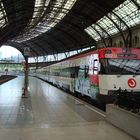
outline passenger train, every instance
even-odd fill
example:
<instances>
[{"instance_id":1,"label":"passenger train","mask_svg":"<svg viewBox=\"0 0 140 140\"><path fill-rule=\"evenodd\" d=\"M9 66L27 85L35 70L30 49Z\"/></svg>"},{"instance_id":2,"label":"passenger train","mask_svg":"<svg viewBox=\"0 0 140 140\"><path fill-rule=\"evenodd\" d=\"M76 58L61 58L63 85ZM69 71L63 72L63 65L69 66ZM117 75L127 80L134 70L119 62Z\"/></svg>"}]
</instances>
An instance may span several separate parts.
<instances>
[{"instance_id":1,"label":"passenger train","mask_svg":"<svg viewBox=\"0 0 140 140\"><path fill-rule=\"evenodd\" d=\"M47 66L37 70L37 76L59 87L69 91L76 95L80 94L84 96L89 97L94 100L105 103L109 103L113 101L115 96L114 96L117 92L119 90L127 90L128 92L132 92L135 94L139 94L140 92L140 49L136 48L129 48L131 49L123 48L111 47L109 48L103 48L86 52L70 57L52 65Z\"/></svg>"}]
</instances>

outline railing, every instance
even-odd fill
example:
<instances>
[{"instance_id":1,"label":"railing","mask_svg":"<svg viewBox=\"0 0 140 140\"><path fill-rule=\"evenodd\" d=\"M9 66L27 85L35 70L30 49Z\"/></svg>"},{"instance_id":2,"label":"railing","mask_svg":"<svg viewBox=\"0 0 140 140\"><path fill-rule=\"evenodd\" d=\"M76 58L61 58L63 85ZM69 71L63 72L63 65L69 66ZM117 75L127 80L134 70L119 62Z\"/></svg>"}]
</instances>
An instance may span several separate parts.
<instances>
[{"instance_id":1,"label":"railing","mask_svg":"<svg viewBox=\"0 0 140 140\"><path fill-rule=\"evenodd\" d=\"M130 93L130 91L128 92L127 90L123 90L119 89L117 92L117 98L115 102L115 104L119 106L120 107L133 112L136 113L140 114L140 92L135 92L131 91Z\"/></svg>"}]
</instances>

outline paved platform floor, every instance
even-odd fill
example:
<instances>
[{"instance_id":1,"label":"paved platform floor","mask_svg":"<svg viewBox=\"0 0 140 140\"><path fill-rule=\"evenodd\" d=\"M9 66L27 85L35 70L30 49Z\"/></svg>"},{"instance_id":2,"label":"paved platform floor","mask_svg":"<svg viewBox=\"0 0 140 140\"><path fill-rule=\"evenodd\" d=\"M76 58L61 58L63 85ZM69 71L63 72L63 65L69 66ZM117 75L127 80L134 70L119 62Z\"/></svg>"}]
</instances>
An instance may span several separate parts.
<instances>
[{"instance_id":1,"label":"paved platform floor","mask_svg":"<svg viewBox=\"0 0 140 140\"><path fill-rule=\"evenodd\" d=\"M105 120L104 116L100 115L100 113L95 112L91 108L76 100L71 95L65 94L60 90L38 79L31 77L29 79L29 97L26 99L21 98L23 83L23 77L19 77L12 80L0 86L0 140L133 140L135 139L120 130L109 124Z\"/></svg>"}]
</instances>

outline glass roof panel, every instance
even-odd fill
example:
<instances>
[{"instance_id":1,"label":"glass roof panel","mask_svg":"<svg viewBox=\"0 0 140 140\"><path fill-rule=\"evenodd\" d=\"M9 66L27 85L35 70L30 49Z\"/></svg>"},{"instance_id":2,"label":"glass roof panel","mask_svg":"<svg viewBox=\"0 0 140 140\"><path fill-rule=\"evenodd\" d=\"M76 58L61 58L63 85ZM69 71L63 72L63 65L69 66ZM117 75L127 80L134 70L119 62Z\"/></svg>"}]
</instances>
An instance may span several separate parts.
<instances>
[{"instance_id":1,"label":"glass roof panel","mask_svg":"<svg viewBox=\"0 0 140 140\"><path fill-rule=\"evenodd\" d=\"M34 11L32 19L30 23L30 25L34 25L34 24L40 17L44 12L45 11L47 6L48 6L50 0L36 0L35 2Z\"/></svg>"},{"instance_id":2,"label":"glass roof panel","mask_svg":"<svg viewBox=\"0 0 140 140\"><path fill-rule=\"evenodd\" d=\"M132 27L139 24L140 22L140 12L136 6L131 0L126 0L128 1L125 1L123 5L120 5L120 7L116 8L114 11L116 14L120 16L123 20L124 21L125 21L128 26L131 27Z\"/></svg>"},{"instance_id":3,"label":"glass roof panel","mask_svg":"<svg viewBox=\"0 0 140 140\"><path fill-rule=\"evenodd\" d=\"M62 20L64 17L69 11L72 7L76 1L77 0L56 0L51 7L51 12L46 14L46 15L43 15L44 14L45 10L47 10L47 6L48 6L50 0L41 0L36 0L35 5L34 12L32 20L30 24L25 31L25 33L12 40L13 41L19 42L23 42L30 39L35 37L49 30ZM42 15L44 16L43 17L41 21L37 23L37 25L32 29L31 29L34 25L40 18L40 15ZM44 5L44 1L45 1L45 7ZM43 10L42 8L43 6Z\"/></svg>"},{"instance_id":4,"label":"glass roof panel","mask_svg":"<svg viewBox=\"0 0 140 140\"><path fill-rule=\"evenodd\" d=\"M135 0L139 5L140 5L140 0Z\"/></svg>"},{"instance_id":5,"label":"glass roof panel","mask_svg":"<svg viewBox=\"0 0 140 140\"><path fill-rule=\"evenodd\" d=\"M134 2L131 1L132 0L126 0L125 2L113 10L113 12L108 14L109 15L105 16L98 21L97 20L97 25L99 25L105 30L107 30L105 31L109 33L108 34L113 35L119 32L119 31L116 26L115 24L117 24L117 26L122 30L124 30L128 27L122 22L121 22L117 16L119 16L130 28L139 24L140 24L140 10L138 10L138 8L136 4L134 3L135 1L139 6L140 4L140 0L134 0ZM89 30L94 30L94 29L90 27L92 26L95 27L96 24L92 24L92 25L86 28L85 32L86 30L86 33L89 28L91 29ZM107 34L104 34L103 33L102 37L107 37ZM100 29L97 30L100 32L102 32L102 30ZM95 37L94 39L96 40L95 38L101 38L99 37ZM91 36L92 35L88 32L89 35ZM114 24L112 21L111 21L112 20L115 22ZM111 17L111 20L110 21L109 17L110 19ZM116 14L113 14L114 13Z\"/></svg>"},{"instance_id":6,"label":"glass roof panel","mask_svg":"<svg viewBox=\"0 0 140 140\"><path fill-rule=\"evenodd\" d=\"M97 32L93 29L95 28L92 28L90 25L90 27L85 29L86 32L93 38L95 38L93 39L97 41L101 39Z\"/></svg>"},{"instance_id":7,"label":"glass roof panel","mask_svg":"<svg viewBox=\"0 0 140 140\"><path fill-rule=\"evenodd\" d=\"M104 28L104 30L106 30L109 34L113 34L118 31L118 30L110 19L106 17L103 18L97 22L100 26ZM117 22L116 18L114 18L115 22ZM107 37L107 34L104 36ZM114 17L109 17L112 18Z\"/></svg>"},{"instance_id":8,"label":"glass roof panel","mask_svg":"<svg viewBox=\"0 0 140 140\"><path fill-rule=\"evenodd\" d=\"M0 1L0 28L2 28L6 26L8 22L8 21L5 10L4 11L4 7L2 1Z\"/></svg>"},{"instance_id":9,"label":"glass roof panel","mask_svg":"<svg viewBox=\"0 0 140 140\"><path fill-rule=\"evenodd\" d=\"M53 23L55 20L55 24L59 22L61 19L62 21L62 19L68 12L72 7L74 4L76 0L68 0L64 2L64 0L57 0L57 1L54 6L53 11L52 9L53 13L52 11L49 16L47 15L45 16L43 20L49 22L50 25L52 21ZM46 16L50 18L49 19L47 18L46 17Z\"/></svg>"}]
</instances>

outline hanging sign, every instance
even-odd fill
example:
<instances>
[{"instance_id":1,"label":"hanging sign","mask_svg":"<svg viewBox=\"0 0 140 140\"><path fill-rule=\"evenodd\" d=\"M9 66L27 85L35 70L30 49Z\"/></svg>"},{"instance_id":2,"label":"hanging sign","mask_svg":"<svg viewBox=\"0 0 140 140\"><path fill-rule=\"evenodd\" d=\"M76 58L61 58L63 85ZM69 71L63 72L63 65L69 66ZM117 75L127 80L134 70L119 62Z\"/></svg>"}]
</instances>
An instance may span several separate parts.
<instances>
[{"instance_id":1,"label":"hanging sign","mask_svg":"<svg viewBox=\"0 0 140 140\"><path fill-rule=\"evenodd\" d=\"M30 48L29 47L25 47L24 50L24 54L25 56L29 56L30 54Z\"/></svg>"}]
</instances>

